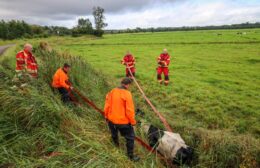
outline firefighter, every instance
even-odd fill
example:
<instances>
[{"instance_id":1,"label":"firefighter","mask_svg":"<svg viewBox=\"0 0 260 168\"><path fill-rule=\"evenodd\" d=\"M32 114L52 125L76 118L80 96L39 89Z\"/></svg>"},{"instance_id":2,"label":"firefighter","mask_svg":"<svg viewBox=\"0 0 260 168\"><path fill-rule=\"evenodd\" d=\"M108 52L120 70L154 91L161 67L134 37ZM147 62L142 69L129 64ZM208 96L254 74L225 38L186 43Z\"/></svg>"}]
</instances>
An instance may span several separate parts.
<instances>
[{"instance_id":1,"label":"firefighter","mask_svg":"<svg viewBox=\"0 0 260 168\"><path fill-rule=\"evenodd\" d=\"M129 52L131 51L127 51L126 55L124 57L121 62L122 64L126 66L126 77L132 77L129 71L130 68L130 70L134 77L135 75L135 70L136 72L135 67L135 60L134 56Z\"/></svg>"},{"instance_id":2,"label":"firefighter","mask_svg":"<svg viewBox=\"0 0 260 168\"><path fill-rule=\"evenodd\" d=\"M170 62L170 56L167 51L167 49L164 49L162 54L158 57L157 61L158 65L157 72L157 79L160 84L162 84L163 83L161 74L163 73L164 75L164 84L167 86L169 82L169 71L168 67Z\"/></svg>"},{"instance_id":3,"label":"firefighter","mask_svg":"<svg viewBox=\"0 0 260 168\"><path fill-rule=\"evenodd\" d=\"M24 49L21 51L17 53L16 58L16 79L25 78L23 77L28 76L31 78L29 79L37 78L38 74L38 67L37 62L33 54L32 53L32 49L33 49L32 45L27 43L27 44L24 45Z\"/></svg>"},{"instance_id":4,"label":"firefighter","mask_svg":"<svg viewBox=\"0 0 260 168\"><path fill-rule=\"evenodd\" d=\"M53 77L52 87L57 88L60 94L61 94L61 98L64 103L70 102L71 101L69 93L70 90L73 90L73 87L72 87L70 82L69 81L68 74L71 68L69 64L65 63L63 67L58 69L55 73Z\"/></svg>"},{"instance_id":5,"label":"firefighter","mask_svg":"<svg viewBox=\"0 0 260 168\"><path fill-rule=\"evenodd\" d=\"M132 82L132 79L127 77L121 81L121 86L117 88L115 88L106 95L105 108L104 106L105 117L108 122L109 129L110 129L113 142L117 147L119 146L119 142L118 131L126 140L127 154L130 160L134 161L138 161L140 159L139 157L134 155L134 143L135 135L133 126L137 125L136 124L134 108L134 105L131 92L127 90Z\"/></svg>"}]
</instances>

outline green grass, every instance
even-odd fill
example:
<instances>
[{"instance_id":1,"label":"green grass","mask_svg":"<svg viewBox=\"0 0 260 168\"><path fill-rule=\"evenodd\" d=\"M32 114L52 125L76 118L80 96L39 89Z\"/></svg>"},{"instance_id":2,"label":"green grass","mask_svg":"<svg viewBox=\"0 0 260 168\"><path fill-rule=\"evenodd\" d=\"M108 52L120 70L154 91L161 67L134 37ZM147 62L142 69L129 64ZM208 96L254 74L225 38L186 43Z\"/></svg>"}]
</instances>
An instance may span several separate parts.
<instances>
[{"instance_id":1,"label":"green grass","mask_svg":"<svg viewBox=\"0 0 260 168\"><path fill-rule=\"evenodd\" d=\"M54 109L39 115L43 123L48 123L51 129L33 128L38 133L32 132L27 135L27 130L19 130L17 137L30 139L29 144L33 144L36 138L54 133L51 140L47 139L43 140L47 147L53 149L57 148L67 154L50 162L40 163L48 167L62 165L67 167L88 165L83 158L90 158L97 155L97 167L122 167L126 161L128 167L141 167L162 166L153 156L146 157L147 152L138 148L138 152L142 158L142 162L135 165L127 161L124 155L124 150L115 150L109 140L109 135L101 117L92 110L88 109L69 108L62 105L56 95L52 93L47 85L46 79L50 79L55 69L65 60L56 56L62 55L69 59L69 52L77 57L70 60L73 66L72 74L74 83L86 95L97 103L99 107L103 107L106 92L113 87L117 86L125 71L124 67L120 65L120 61L127 50L131 51L137 59L137 78L147 95L158 109L166 118L175 131L180 133L187 143L195 149L195 156L192 167L256 167L260 165L260 101L259 97L260 89L260 59L259 55L260 49L260 29L245 30L197 31L182 32L150 33L106 35L100 39L89 36L75 38L69 37L52 37L44 40L49 43L62 54L55 53L51 56L46 56L46 53L37 52L36 54L42 60L46 58L51 59L49 64L41 60L41 79L39 85L44 84L44 95L41 95L42 91L39 86L33 86L33 95L37 95L43 104L50 104L42 109ZM158 85L156 79L156 59L163 48L167 48L172 58L170 69L170 85L166 87ZM0 154L7 160L13 155L12 163L29 163L33 166L40 164L39 157L35 157L27 153L20 156L14 149L24 149L24 144L7 150L9 146L1 142L9 155ZM131 89L134 95L135 105L145 111L145 118L154 124L162 128L163 126L143 99L134 85ZM19 47L9 50L6 57L1 62L2 70L8 73L10 79L13 74L12 70L14 63L10 57ZM8 108L3 112L4 117L16 106L8 101L8 96L19 100L10 89L4 93L2 100ZM74 120L65 131L56 124L59 120L63 121ZM43 117L51 112L58 116L57 121L48 121L54 116ZM56 108L65 110L65 119L60 117L60 112ZM72 150L69 149L70 144L67 135L74 141ZM10 125L9 131L15 122L10 121L2 125ZM236 32L247 32L247 35L237 35ZM34 39L33 43L37 44L43 39ZM6 82L1 92L11 84ZM100 132L104 136L104 141L100 142ZM71 162L65 162L70 156L74 156ZM34 102L30 95L28 102ZM91 154L85 152L92 148ZM101 156L96 153L102 151ZM91 112L85 114L85 110ZM33 122L39 121L33 118ZM217 33L223 34L219 37Z\"/></svg>"},{"instance_id":2,"label":"green grass","mask_svg":"<svg viewBox=\"0 0 260 168\"><path fill-rule=\"evenodd\" d=\"M177 32L169 33L153 33L131 34L107 35L102 39L94 40L86 38L74 39L68 39L56 46L62 49L83 57L95 68L109 76L111 81L118 80L124 76L124 68L119 63L126 50L130 50L136 57L137 61L137 78L143 86L145 91L155 104L158 109L167 115L173 122L173 126L176 122L175 117L193 127L201 127L209 129L230 129L235 133L249 133L259 138L260 134L260 126L259 122L260 108L259 102L260 80L259 52L260 44L260 29L253 29L251 30L211 31ZM161 87L156 82L156 59L163 48L168 48L169 52L172 56L172 60L170 68L170 74L171 82L169 87ZM242 44L227 43L221 44L223 42L245 42ZM247 32L247 35L237 35L236 32ZM203 44L181 44L181 43L197 42ZM207 44L207 42L220 42L220 44ZM217 32L222 34L222 36L216 36ZM55 45L57 41L49 40ZM259 43L247 43L253 41ZM179 44L170 44L175 42Z\"/></svg>"}]
</instances>

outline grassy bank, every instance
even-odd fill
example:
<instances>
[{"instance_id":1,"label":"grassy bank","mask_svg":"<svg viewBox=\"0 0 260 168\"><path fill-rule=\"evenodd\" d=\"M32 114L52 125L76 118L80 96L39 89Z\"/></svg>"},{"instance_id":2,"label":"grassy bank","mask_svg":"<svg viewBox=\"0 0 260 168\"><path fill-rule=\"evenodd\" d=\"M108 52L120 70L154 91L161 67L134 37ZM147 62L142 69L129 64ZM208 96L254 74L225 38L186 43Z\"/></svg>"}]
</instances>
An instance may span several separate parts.
<instances>
[{"instance_id":1,"label":"grassy bank","mask_svg":"<svg viewBox=\"0 0 260 168\"><path fill-rule=\"evenodd\" d=\"M163 167L162 163L137 145L137 151L143 160L139 163L133 164L124 156L125 152L123 145L120 150L114 148L110 141L107 127L99 114L85 106L79 108L63 106L57 94L53 92L49 86L50 79L55 70L65 62L71 63L73 67L71 75L73 83L87 96L96 102L99 107L103 107L104 98L107 91L118 84L120 78L124 76L124 68L118 63L125 51L129 48L136 56L138 62L137 66L138 70L137 77L147 94L159 110L165 115L175 131L180 133L188 145L192 146L195 150L195 156L192 167L259 167L260 163L259 120L259 81L257 56L259 44L220 44L216 45L206 44L156 44L152 47L142 43L146 43L149 35L149 42L156 43L167 37L166 42L176 41L181 42L188 40L182 38L184 32L177 32L183 34L161 33L157 33L117 35L108 35L103 39L95 39L90 37L70 38L51 38L46 40L61 51L48 53L40 50L36 50L37 57L40 61L40 79L26 89L17 91L10 89L14 66L13 55L21 46L9 50L1 60L1 84L0 92L1 96L1 112L0 123L1 147L0 160L4 163L11 163L17 165L24 165L28 164L32 167L42 166L51 167L76 167ZM171 82L168 88L157 85L155 78L155 59L165 45L173 55L171 70ZM144 110L146 119L159 127L164 128L141 97L136 88L132 86L136 106ZM189 32L188 41L198 41L198 36L204 33L206 37L199 41L219 41L214 38L220 38L212 31L201 32ZM234 31L222 31L223 41L234 41L230 37L236 36ZM59 151L64 155L45 159L51 151ZM252 41L242 37L235 37L246 43ZM248 36L257 41L259 36ZM137 44L124 44L127 40ZM72 53L79 57L73 57L68 53ZM109 45L101 45L105 42ZM213 39L209 35L214 35Z\"/></svg>"},{"instance_id":2,"label":"grassy bank","mask_svg":"<svg viewBox=\"0 0 260 168\"><path fill-rule=\"evenodd\" d=\"M110 88L104 79L86 63L77 58L67 54L61 54L54 52L51 53L39 50L35 50L40 64L40 76L38 80L30 83L29 86L23 89L14 90L10 88L13 84L11 80L14 74L13 69L14 62L12 57L20 46L18 46L5 54L1 61L1 80L0 95L1 99L0 128L0 142L1 146L0 159L0 165L20 167L118 167L134 167L135 165L126 158L123 144L120 150L114 148L110 141L110 135L103 119L100 114L86 106L77 107L69 106L64 106L56 92L53 92L49 85L51 77L55 70L65 62L71 63L73 69L71 75L75 87L94 101L101 107L103 106L104 95ZM136 165L139 167L145 167L156 166L156 158L149 156L144 158L141 162ZM53 157L48 157L53 152L61 152L61 155ZM141 155L145 156L147 151L137 150Z\"/></svg>"}]
</instances>

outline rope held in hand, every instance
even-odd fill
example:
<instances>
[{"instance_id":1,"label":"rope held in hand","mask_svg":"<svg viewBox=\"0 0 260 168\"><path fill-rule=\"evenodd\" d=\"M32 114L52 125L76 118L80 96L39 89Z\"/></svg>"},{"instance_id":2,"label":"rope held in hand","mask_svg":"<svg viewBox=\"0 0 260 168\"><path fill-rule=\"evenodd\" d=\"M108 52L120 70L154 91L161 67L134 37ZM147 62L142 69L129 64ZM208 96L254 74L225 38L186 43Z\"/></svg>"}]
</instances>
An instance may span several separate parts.
<instances>
[{"instance_id":1,"label":"rope held in hand","mask_svg":"<svg viewBox=\"0 0 260 168\"><path fill-rule=\"evenodd\" d=\"M104 111L103 111L99 108L91 101L86 97L80 93L77 89L74 88L73 91L78 94L78 95L83 101L94 109L101 114L102 114L103 118L104 116ZM149 145L140 138L136 136L135 137L135 141L136 141L142 146L150 152L152 153L156 153L156 150L155 150ZM159 155L157 156L161 159L165 161L169 164L167 160L159 153L158 153Z\"/></svg>"},{"instance_id":2,"label":"rope held in hand","mask_svg":"<svg viewBox=\"0 0 260 168\"><path fill-rule=\"evenodd\" d=\"M127 66L126 66L131 76L138 88L142 95L146 101L150 106L152 109L156 114L164 125L167 130L167 131L172 132L173 132L172 129L165 118L162 115L155 107L148 98L145 94L143 90L142 89L133 75L129 66L128 67L128 63Z\"/></svg>"}]
</instances>

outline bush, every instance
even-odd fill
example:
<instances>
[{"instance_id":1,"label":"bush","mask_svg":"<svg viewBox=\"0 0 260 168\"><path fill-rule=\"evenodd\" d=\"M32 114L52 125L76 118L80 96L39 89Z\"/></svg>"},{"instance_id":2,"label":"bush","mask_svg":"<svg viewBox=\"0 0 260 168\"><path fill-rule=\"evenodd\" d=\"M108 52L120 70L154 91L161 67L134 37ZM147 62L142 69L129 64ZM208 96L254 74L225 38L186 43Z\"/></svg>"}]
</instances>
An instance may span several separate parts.
<instances>
[{"instance_id":1,"label":"bush","mask_svg":"<svg viewBox=\"0 0 260 168\"><path fill-rule=\"evenodd\" d=\"M102 37L104 33L104 31L102 30L94 30L94 35L98 37Z\"/></svg>"}]
</instances>

